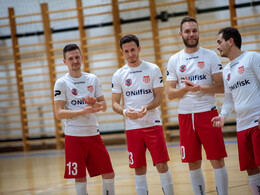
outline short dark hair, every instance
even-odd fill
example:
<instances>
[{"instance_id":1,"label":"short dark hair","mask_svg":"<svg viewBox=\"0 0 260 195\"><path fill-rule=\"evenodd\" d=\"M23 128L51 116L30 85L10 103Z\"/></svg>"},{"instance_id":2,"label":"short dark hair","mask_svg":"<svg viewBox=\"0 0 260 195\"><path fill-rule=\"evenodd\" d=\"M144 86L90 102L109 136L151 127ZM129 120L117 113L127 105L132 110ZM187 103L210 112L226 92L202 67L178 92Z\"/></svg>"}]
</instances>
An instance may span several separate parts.
<instances>
[{"instance_id":1,"label":"short dark hair","mask_svg":"<svg viewBox=\"0 0 260 195\"><path fill-rule=\"evenodd\" d=\"M183 23L188 22L196 22L194 23L198 24L196 19L192 17L188 16L187 16L183 18L180 24L180 32L182 32L182 29Z\"/></svg>"},{"instance_id":2,"label":"short dark hair","mask_svg":"<svg viewBox=\"0 0 260 195\"><path fill-rule=\"evenodd\" d=\"M81 55L81 51L77 44L69 44L65 46L63 50L63 56L65 60L66 54L66 52L76 50L78 49Z\"/></svg>"},{"instance_id":3,"label":"short dark hair","mask_svg":"<svg viewBox=\"0 0 260 195\"><path fill-rule=\"evenodd\" d=\"M137 47L139 47L139 38L138 40L137 36L130 34L123 36L120 41L120 46L122 50L122 45L129 42L133 42L132 41L136 43Z\"/></svg>"},{"instance_id":4,"label":"short dark hair","mask_svg":"<svg viewBox=\"0 0 260 195\"><path fill-rule=\"evenodd\" d=\"M230 39L231 38L233 38L234 42L235 45L240 49L241 49L242 41L241 35L240 34L238 30L232 27L227 27L220 29L218 33L219 34L217 35L222 34L223 39L226 41Z\"/></svg>"}]
</instances>

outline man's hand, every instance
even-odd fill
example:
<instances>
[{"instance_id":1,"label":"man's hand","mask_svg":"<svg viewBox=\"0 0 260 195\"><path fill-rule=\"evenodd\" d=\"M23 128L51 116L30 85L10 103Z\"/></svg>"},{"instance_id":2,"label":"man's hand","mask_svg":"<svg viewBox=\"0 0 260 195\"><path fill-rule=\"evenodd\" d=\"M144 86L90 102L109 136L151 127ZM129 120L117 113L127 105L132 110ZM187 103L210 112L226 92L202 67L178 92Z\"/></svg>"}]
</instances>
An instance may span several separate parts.
<instances>
[{"instance_id":1,"label":"man's hand","mask_svg":"<svg viewBox=\"0 0 260 195\"><path fill-rule=\"evenodd\" d=\"M213 127L223 127L225 122L225 119L223 117L219 116L212 118L211 122L213 122Z\"/></svg>"},{"instance_id":2,"label":"man's hand","mask_svg":"<svg viewBox=\"0 0 260 195\"><path fill-rule=\"evenodd\" d=\"M258 121L258 127L260 131L260 115Z\"/></svg>"},{"instance_id":3,"label":"man's hand","mask_svg":"<svg viewBox=\"0 0 260 195\"><path fill-rule=\"evenodd\" d=\"M127 109L125 112L126 117L127 117L132 120L135 120L139 118L142 118L146 115L147 111L146 107L142 106L141 110L137 109Z\"/></svg>"},{"instance_id":4,"label":"man's hand","mask_svg":"<svg viewBox=\"0 0 260 195\"><path fill-rule=\"evenodd\" d=\"M86 104L87 104L91 106L94 106L95 105L97 100L95 99L97 98L91 97L88 96L86 100L83 96L82 99Z\"/></svg>"},{"instance_id":5,"label":"man's hand","mask_svg":"<svg viewBox=\"0 0 260 195\"><path fill-rule=\"evenodd\" d=\"M85 107L82 111L82 114L94 113L98 112L102 109L102 105L101 107L96 107L89 106Z\"/></svg>"},{"instance_id":6,"label":"man's hand","mask_svg":"<svg viewBox=\"0 0 260 195\"><path fill-rule=\"evenodd\" d=\"M144 105L143 107L142 105L141 110L137 111L138 117L138 118L142 118L146 115L147 111L147 109Z\"/></svg>"},{"instance_id":7,"label":"man's hand","mask_svg":"<svg viewBox=\"0 0 260 195\"><path fill-rule=\"evenodd\" d=\"M196 92L201 90L200 85L197 85L191 81L190 81L186 76L184 80L181 80L181 83L182 81L185 85L185 87L188 91L192 92Z\"/></svg>"}]
</instances>

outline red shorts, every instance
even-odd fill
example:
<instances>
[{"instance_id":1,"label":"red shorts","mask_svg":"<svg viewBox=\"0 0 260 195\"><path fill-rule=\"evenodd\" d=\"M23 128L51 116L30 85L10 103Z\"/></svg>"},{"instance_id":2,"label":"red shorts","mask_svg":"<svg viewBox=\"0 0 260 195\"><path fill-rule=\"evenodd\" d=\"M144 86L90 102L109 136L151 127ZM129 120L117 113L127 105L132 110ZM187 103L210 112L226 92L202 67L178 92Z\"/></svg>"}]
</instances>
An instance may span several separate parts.
<instances>
[{"instance_id":1,"label":"red shorts","mask_svg":"<svg viewBox=\"0 0 260 195\"><path fill-rule=\"evenodd\" d=\"M163 132L162 126L153 126L153 127L131 130L127 130L126 133L127 142L129 158L129 167L132 168L139 168L147 165L146 162L146 148L149 150L152 157L153 163L154 165L160 163L169 161L169 158L165 140Z\"/></svg>"},{"instance_id":2,"label":"red shorts","mask_svg":"<svg viewBox=\"0 0 260 195\"><path fill-rule=\"evenodd\" d=\"M257 125L256 127L249 128L249 129L237 132L238 149L239 155L240 170L243 171L249 169L253 169L259 166L260 166L260 131Z\"/></svg>"},{"instance_id":3,"label":"red shorts","mask_svg":"<svg viewBox=\"0 0 260 195\"><path fill-rule=\"evenodd\" d=\"M180 148L181 152L182 162L186 162L190 163L198 160L202 160L202 156L201 145L204 147L206 154L208 160L215 160L223 158L227 156L221 128L213 127L213 123L211 121L213 117L218 116L217 109L209 111L200 113L189 114L179 114L178 119L179 117L180 137Z\"/></svg>"},{"instance_id":4,"label":"red shorts","mask_svg":"<svg viewBox=\"0 0 260 195\"><path fill-rule=\"evenodd\" d=\"M90 177L113 172L113 170L109 155L100 135L85 137L81 137L71 136L65 135L65 155L66 161L64 178L82 178L86 177L86 167L90 176Z\"/></svg>"}]
</instances>

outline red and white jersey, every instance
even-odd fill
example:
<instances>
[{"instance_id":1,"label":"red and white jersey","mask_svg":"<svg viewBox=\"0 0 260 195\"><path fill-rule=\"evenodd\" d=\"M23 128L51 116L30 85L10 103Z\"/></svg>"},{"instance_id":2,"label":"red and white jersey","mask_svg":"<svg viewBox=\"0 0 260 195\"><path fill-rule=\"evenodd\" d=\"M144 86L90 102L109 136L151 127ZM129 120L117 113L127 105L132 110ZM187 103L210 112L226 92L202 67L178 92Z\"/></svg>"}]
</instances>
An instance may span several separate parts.
<instances>
[{"instance_id":1,"label":"red and white jersey","mask_svg":"<svg viewBox=\"0 0 260 195\"><path fill-rule=\"evenodd\" d=\"M245 130L258 125L258 121L260 114L260 54L256 52L252 52L244 51L241 55L228 63L225 67L223 71L223 76L225 88L225 93L232 93L233 102L237 116L237 131Z\"/></svg>"},{"instance_id":2,"label":"red and white jersey","mask_svg":"<svg viewBox=\"0 0 260 195\"><path fill-rule=\"evenodd\" d=\"M184 49L177 53L172 56L169 60L167 68L167 81L178 81L178 87L180 88L184 87L185 84L180 81L186 77L194 83L198 85L208 85L212 84L212 76L213 74L222 72L222 66L220 60L215 52L210 50L206 49L200 47L198 51L190 54L185 52ZM212 108L216 106L216 102L215 95L206 93L198 92L189 92L184 95L184 97L179 100L178 105L178 113L183 114L192 113L196 113L208 111Z\"/></svg>"},{"instance_id":3,"label":"red and white jersey","mask_svg":"<svg viewBox=\"0 0 260 195\"><path fill-rule=\"evenodd\" d=\"M87 105L82 99L82 97L87 98L88 96L93 97L99 97L103 95L102 90L100 83L98 79L94 74L86 73L82 73L82 76L79 78L74 78L67 74L58 79L55 84L54 89L54 100L62 100L66 102L66 109L71 110L80 110L84 109ZM97 117L95 113L89 113L87 114L81 115L70 119L66 119L65 126L65 134L73 136L91 136L99 134L98 130L98 126Z\"/></svg>"},{"instance_id":4,"label":"red and white jersey","mask_svg":"<svg viewBox=\"0 0 260 195\"><path fill-rule=\"evenodd\" d=\"M139 66L134 68L130 67L126 64L115 72L112 79L112 93L118 93L123 94L124 100L124 108L127 109L131 108L134 109L141 109L141 107L146 105L150 103L154 98L153 88L163 87L163 83L161 71L157 65L144 61L143 61ZM142 118L135 120L131 120L125 117L125 125L126 130L134 129L138 129L157 125L161 125L160 113L157 108L152 110L147 111L147 114Z\"/></svg>"}]
</instances>

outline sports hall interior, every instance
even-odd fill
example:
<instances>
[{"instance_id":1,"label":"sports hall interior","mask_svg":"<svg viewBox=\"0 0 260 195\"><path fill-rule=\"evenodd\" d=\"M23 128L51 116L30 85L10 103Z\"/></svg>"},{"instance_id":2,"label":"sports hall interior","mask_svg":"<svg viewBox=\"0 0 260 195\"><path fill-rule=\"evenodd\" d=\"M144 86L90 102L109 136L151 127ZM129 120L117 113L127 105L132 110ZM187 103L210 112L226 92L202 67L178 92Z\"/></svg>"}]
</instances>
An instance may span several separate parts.
<instances>
[{"instance_id":1,"label":"sports hall interior","mask_svg":"<svg viewBox=\"0 0 260 195\"><path fill-rule=\"evenodd\" d=\"M64 121L55 119L53 109L53 89L56 79L68 72L67 66L63 64L62 48L67 44L75 43L80 46L84 59L82 71L93 73L99 77L108 107L106 112L97 114L100 127L100 133L109 152L116 175L115 180L116 194L128 195L135 193L134 171L128 167L128 155L126 146L123 116L117 114L112 110L111 101L111 82L113 73L125 64L119 44L121 37L127 34L134 34L138 36L142 49L140 53L141 59L157 64L161 69L165 85L167 63L171 55L183 49L183 42L179 35L179 25L182 18L189 15L197 19L200 33L200 46L214 51L218 54L216 41L217 31L224 27L231 26L239 30L243 38L242 50L246 50L260 52L260 0L97 0L93 1L83 0L0 0L0 173L0 194L6 195L35 194L55 194L60 195L75 194L74 180L67 180L63 179L64 169ZM188 165L182 163L179 150L179 132L177 108L178 100L168 100L164 91L164 97L160 108L164 131L170 158L169 164L173 177L175 194L192 194L192 188L189 180ZM225 161L229 177L229 195L244 195L251 193L246 172L240 172L237 149L235 113L233 112L226 122L223 133L228 155ZM159 176L147 150L149 194L154 195L164 194L161 189ZM203 151L203 163L202 168L204 173L207 194L217 194L214 179L214 173ZM102 182L100 177L88 178L88 194L102 194ZM216 94L219 112L223 102L224 94ZM228 63L228 59L220 57L223 67Z\"/></svg>"}]
</instances>

